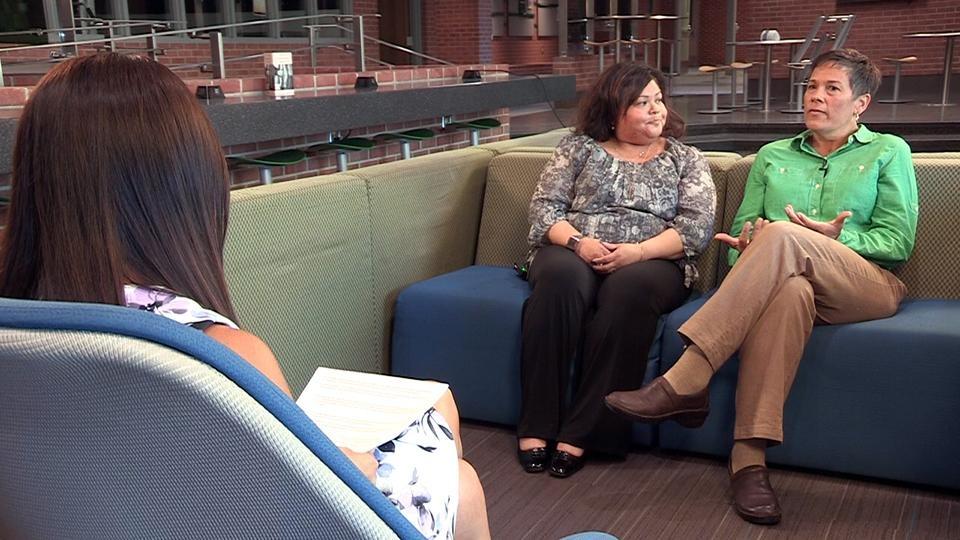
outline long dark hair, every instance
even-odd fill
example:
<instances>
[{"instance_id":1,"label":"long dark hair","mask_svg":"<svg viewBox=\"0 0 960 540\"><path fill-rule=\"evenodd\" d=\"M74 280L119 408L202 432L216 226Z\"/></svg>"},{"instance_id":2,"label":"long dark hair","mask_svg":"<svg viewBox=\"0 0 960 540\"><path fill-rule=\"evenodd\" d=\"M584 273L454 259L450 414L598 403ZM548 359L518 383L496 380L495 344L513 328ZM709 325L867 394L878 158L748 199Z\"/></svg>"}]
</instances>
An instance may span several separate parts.
<instances>
[{"instance_id":1,"label":"long dark hair","mask_svg":"<svg viewBox=\"0 0 960 540\"><path fill-rule=\"evenodd\" d=\"M224 278L222 254L228 217L229 193L226 164L218 138L204 112L178 77L157 62L114 54L98 54L69 60L50 71L36 87L19 120L13 159L12 197L0 259L0 295L9 297L124 304L123 284L164 286L228 317L235 318Z\"/></svg>"},{"instance_id":2,"label":"long dark hair","mask_svg":"<svg viewBox=\"0 0 960 540\"><path fill-rule=\"evenodd\" d=\"M577 125L577 131L601 142L611 139L614 135L613 127L651 81L655 80L663 93L667 114L662 135L678 138L682 137L685 131L685 122L669 105L667 101L665 77L660 71L643 64L632 62L623 62L613 65L603 72L589 92L583 96L579 109Z\"/></svg>"}]
</instances>

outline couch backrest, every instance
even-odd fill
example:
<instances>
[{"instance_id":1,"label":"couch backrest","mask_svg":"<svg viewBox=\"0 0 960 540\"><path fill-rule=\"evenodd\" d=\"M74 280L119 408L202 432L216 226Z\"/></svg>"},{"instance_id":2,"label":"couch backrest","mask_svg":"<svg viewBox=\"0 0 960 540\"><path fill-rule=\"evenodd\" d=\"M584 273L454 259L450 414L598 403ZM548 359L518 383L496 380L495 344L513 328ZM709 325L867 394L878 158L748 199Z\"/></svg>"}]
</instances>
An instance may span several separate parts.
<instances>
[{"instance_id":1,"label":"couch backrest","mask_svg":"<svg viewBox=\"0 0 960 540\"><path fill-rule=\"evenodd\" d=\"M478 241L476 263L503 266L523 261L529 248L526 238L529 230L527 215L530 200L541 173L551 154L552 149L546 148L541 149L522 147L493 158L489 167ZM726 169L735 164L740 155L721 152L706 152L717 191L717 215L715 226L719 226L723 213ZM701 277L695 286L699 290L705 290L714 286L719 248L712 242L697 262Z\"/></svg>"},{"instance_id":2,"label":"couch backrest","mask_svg":"<svg viewBox=\"0 0 960 540\"><path fill-rule=\"evenodd\" d=\"M956 255L960 250L960 192L960 159L942 157L942 154L914 154L914 164L917 178L919 201L919 216L916 245L910 260L895 271L908 287L908 296L916 298L960 298L960 259ZM736 162L727 172L726 198L722 231L729 231L743 197L745 184L755 156L748 156ZM721 281L730 270L726 260L726 247L724 245L718 265L718 276Z\"/></svg>"},{"instance_id":3,"label":"couch backrest","mask_svg":"<svg viewBox=\"0 0 960 540\"><path fill-rule=\"evenodd\" d=\"M945 298L960 299L960 211L960 152L956 158L926 157L914 160L918 186L919 213L916 244L911 259L896 272L908 287L908 296L918 298Z\"/></svg>"},{"instance_id":4,"label":"couch backrest","mask_svg":"<svg viewBox=\"0 0 960 540\"><path fill-rule=\"evenodd\" d=\"M225 265L228 282L241 326L262 338L273 349L295 396L300 393L318 366L367 371L381 371L379 320L372 315L381 307L373 292L369 198L366 181L355 177L339 174L238 190L232 193L230 221L225 250Z\"/></svg>"},{"instance_id":5,"label":"couch backrest","mask_svg":"<svg viewBox=\"0 0 960 540\"><path fill-rule=\"evenodd\" d=\"M348 173L365 182L369 199L370 228L363 242L369 242L372 270L367 294L372 297L376 340L375 353L371 360L381 372L387 372L393 307L397 294L409 284L470 265L474 261L487 168L494 154L486 150L469 148L464 150L449 151L405 161L363 168ZM358 226L355 234L362 234Z\"/></svg>"},{"instance_id":6,"label":"couch backrest","mask_svg":"<svg viewBox=\"0 0 960 540\"><path fill-rule=\"evenodd\" d=\"M469 148L329 175L234 191L225 256L226 273L241 325L263 339L274 351L294 394L298 396L318 366L382 373L388 371L390 325L395 297L408 284L470 265L474 261L487 168L493 151Z\"/></svg>"}]
</instances>

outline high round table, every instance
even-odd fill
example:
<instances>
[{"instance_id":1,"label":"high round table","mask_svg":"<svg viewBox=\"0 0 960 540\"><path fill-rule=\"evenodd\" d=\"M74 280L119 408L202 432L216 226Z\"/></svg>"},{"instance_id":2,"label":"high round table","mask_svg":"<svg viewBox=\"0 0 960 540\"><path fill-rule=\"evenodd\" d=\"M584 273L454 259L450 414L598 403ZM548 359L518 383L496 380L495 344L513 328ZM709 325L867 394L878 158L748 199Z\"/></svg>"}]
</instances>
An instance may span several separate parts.
<instances>
[{"instance_id":1,"label":"high round table","mask_svg":"<svg viewBox=\"0 0 960 540\"><path fill-rule=\"evenodd\" d=\"M764 72L764 94L763 98L762 111L769 112L770 97L772 58L772 51L774 46L779 45L792 45L804 43L806 39L797 39L763 40L742 41L728 42L727 45L744 46L754 46L759 45L765 47Z\"/></svg>"},{"instance_id":2,"label":"high round table","mask_svg":"<svg viewBox=\"0 0 960 540\"><path fill-rule=\"evenodd\" d=\"M950 81L952 69L954 39L960 35L960 31L949 31L945 32L926 32L905 34L904 37L911 38L945 38L946 41L945 46L942 91L942 95L941 102L931 105L946 106L955 104L948 103Z\"/></svg>"}]
</instances>

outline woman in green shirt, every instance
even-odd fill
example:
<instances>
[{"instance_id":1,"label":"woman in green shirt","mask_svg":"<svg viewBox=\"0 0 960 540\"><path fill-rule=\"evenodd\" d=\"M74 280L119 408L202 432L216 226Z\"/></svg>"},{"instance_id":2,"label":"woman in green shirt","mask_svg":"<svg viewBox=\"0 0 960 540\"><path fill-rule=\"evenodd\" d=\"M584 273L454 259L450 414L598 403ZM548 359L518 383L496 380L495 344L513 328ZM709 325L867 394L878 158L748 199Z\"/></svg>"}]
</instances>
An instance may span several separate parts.
<instances>
[{"instance_id":1,"label":"woman in green shirt","mask_svg":"<svg viewBox=\"0 0 960 540\"><path fill-rule=\"evenodd\" d=\"M740 350L734 439L729 468L735 507L740 517L758 524L776 524L782 515L765 466L765 448L783 442L782 417L784 404L813 325L847 323L893 316L907 290L888 269L907 260L914 247L917 218L917 192L910 148L899 136L874 133L858 122L880 83L880 71L867 57L851 49L826 52L814 60L804 99L804 118L807 130L795 137L771 143L761 149L748 176L744 197L729 234L716 234L716 238L730 246L729 259L735 266L714 295L679 330L689 347L669 371L637 391L615 392L606 397L607 406L638 421L655 422L671 419L691 428L702 424L708 412L708 385L712 376L735 351Z\"/></svg>"}]
</instances>

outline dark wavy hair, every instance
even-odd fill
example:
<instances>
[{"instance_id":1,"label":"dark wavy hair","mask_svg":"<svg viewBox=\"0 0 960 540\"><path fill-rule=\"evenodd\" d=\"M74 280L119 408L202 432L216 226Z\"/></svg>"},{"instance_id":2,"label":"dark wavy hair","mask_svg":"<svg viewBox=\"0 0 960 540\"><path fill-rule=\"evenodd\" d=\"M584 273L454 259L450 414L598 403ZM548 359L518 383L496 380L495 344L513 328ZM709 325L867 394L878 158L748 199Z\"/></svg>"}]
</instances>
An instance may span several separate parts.
<instances>
[{"instance_id":1,"label":"dark wavy hair","mask_svg":"<svg viewBox=\"0 0 960 540\"><path fill-rule=\"evenodd\" d=\"M836 65L846 71L855 98L867 94L875 95L881 83L881 73L879 68L865 55L854 49L847 48L830 51L821 54L814 59L811 66L811 72L821 65Z\"/></svg>"},{"instance_id":2,"label":"dark wavy hair","mask_svg":"<svg viewBox=\"0 0 960 540\"><path fill-rule=\"evenodd\" d=\"M235 314L227 291L222 256L228 218L229 188L226 165L219 140L203 110L179 78L159 63L139 58L106 53L75 58L52 69L37 86L19 118L13 160L12 196L0 258L0 296L124 305L124 284L163 286L235 320Z\"/></svg>"},{"instance_id":3,"label":"dark wavy hair","mask_svg":"<svg viewBox=\"0 0 960 540\"><path fill-rule=\"evenodd\" d=\"M632 62L622 62L613 65L600 74L598 79L589 92L584 95L580 105L576 131L601 142L614 138L614 126L651 81L655 80L664 93L664 100L667 110L667 115L662 135L680 138L685 134L685 123L667 102L665 76L658 70L640 63Z\"/></svg>"}]
</instances>

